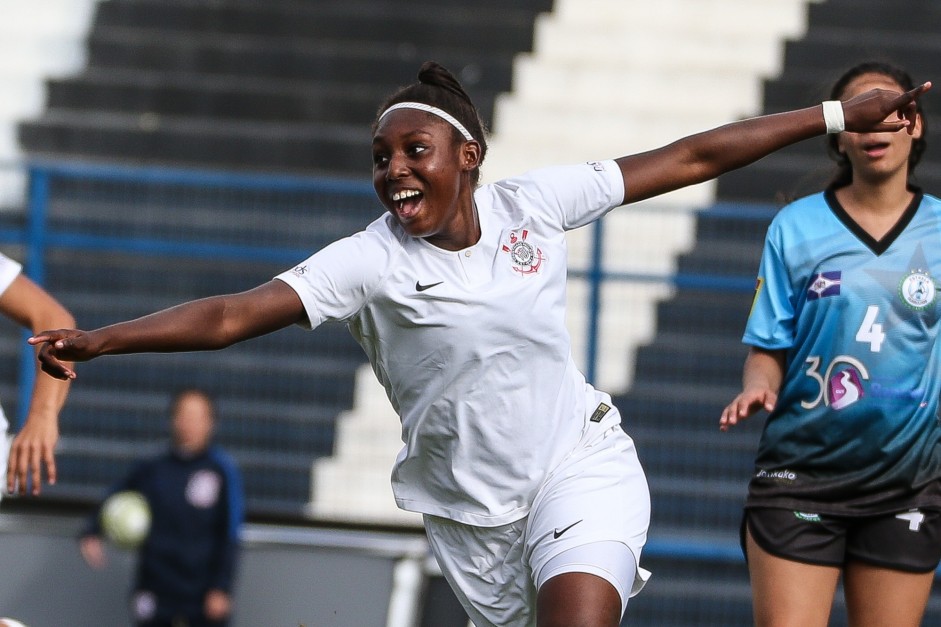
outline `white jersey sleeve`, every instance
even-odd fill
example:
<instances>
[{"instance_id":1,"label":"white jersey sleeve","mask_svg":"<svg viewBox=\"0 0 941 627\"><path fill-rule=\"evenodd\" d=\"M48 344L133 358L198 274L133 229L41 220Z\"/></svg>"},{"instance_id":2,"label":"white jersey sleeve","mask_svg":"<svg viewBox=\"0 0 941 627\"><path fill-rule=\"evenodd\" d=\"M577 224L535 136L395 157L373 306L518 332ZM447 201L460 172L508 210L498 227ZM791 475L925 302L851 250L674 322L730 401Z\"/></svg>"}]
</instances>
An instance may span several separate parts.
<instances>
[{"instance_id":1,"label":"white jersey sleeve","mask_svg":"<svg viewBox=\"0 0 941 627\"><path fill-rule=\"evenodd\" d=\"M528 207L530 211L549 216L564 230L571 230L588 224L598 219L614 208L623 204L625 192L623 177L617 163L612 160L605 160L572 165L555 166L538 169L494 184L496 190L510 191L518 196L515 204Z\"/></svg>"},{"instance_id":2,"label":"white jersey sleeve","mask_svg":"<svg viewBox=\"0 0 941 627\"><path fill-rule=\"evenodd\" d=\"M0 253L0 294L6 291L13 282L22 272L22 265L14 260ZM6 441L5 436L9 424L3 412L2 408L0 408L0 448L4 448L10 443ZM0 455L4 471L6 467L5 455Z\"/></svg>"},{"instance_id":3,"label":"white jersey sleeve","mask_svg":"<svg viewBox=\"0 0 941 627\"><path fill-rule=\"evenodd\" d=\"M276 276L295 290L303 303L308 319L307 327L314 328L329 321L347 321L358 313L382 278L382 271L389 267L389 260L398 246L396 236L386 226L386 217L382 216L363 231L332 243L315 253L295 267Z\"/></svg>"},{"instance_id":4,"label":"white jersey sleeve","mask_svg":"<svg viewBox=\"0 0 941 627\"><path fill-rule=\"evenodd\" d=\"M22 265L14 260L0 253L0 294L2 294L22 272Z\"/></svg>"}]
</instances>

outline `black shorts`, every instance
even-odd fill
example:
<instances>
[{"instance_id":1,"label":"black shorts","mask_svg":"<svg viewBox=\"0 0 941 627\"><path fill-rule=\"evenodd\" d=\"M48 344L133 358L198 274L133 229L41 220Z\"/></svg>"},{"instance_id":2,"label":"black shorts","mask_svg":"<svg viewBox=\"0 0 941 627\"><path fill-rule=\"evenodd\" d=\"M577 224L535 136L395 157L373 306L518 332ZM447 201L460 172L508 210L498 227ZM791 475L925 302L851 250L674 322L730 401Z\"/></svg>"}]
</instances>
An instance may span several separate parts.
<instances>
[{"instance_id":1,"label":"black shorts","mask_svg":"<svg viewBox=\"0 0 941 627\"><path fill-rule=\"evenodd\" d=\"M832 516L774 508L747 508L743 517L741 533L742 547L745 552L745 529L746 525L757 545L772 555L799 562L826 566L843 567L847 561L855 560L890 569L918 573L934 571L941 560L941 511L914 509L895 513L862 517Z\"/></svg>"}]
</instances>

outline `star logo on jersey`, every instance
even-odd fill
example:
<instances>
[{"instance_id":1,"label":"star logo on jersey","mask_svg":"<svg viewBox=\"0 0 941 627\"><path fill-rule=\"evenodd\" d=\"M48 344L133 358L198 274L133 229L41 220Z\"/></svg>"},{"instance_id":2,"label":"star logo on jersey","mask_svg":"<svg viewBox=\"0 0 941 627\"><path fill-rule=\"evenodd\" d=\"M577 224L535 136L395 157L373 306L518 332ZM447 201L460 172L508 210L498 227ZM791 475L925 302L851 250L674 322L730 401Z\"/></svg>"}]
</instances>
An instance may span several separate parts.
<instances>
[{"instance_id":1,"label":"star logo on jersey","mask_svg":"<svg viewBox=\"0 0 941 627\"><path fill-rule=\"evenodd\" d=\"M899 293L903 300L912 308L916 310L921 310L929 306L934 302L937 292L935 284L929 273L920 269L915 269L902 279L899 285Z\"/></svg>"},{"instance_id":2,"label":"star logo on jersey","mask_svg":"<svg viewBox=\"0 0 941 627\"><path fill-rule=\"evenodd\" d=\"M807 299L808 301L831 296L839 295L842 280L841 271L818 272L811 281L807 291Z\"/></svg>"},{"instance_id":3,"label":"star logo on jersey","mask_svg":"<svg viewBox=\"0 0 941 627\"><path fill-rule=\"evenodd\" d=\"M888 332L902 324L911 323L932 325L939 315L938 306L938 287L930 272L930 267L921 243L918 243L908 262L900 268L894 270L889 268L870 269L866 271L881 287L898 296L894 303L883 324L883 331Z\"/></svg>"},{"instance_id":4,"label":"star logo on jersey","mask_svg":"<svg viewBox=\"0 0 941 627\"><path fill-rule=\"evenodd\" d=\"M509 236L508 241L502 245L502 251L508 253L513 264L513 270L523 275L533 274L539 272L543 263L546 259L541 249L527 241L529 230L524 229L519 232L512 231Z\"/></svg>"}]
</instances>

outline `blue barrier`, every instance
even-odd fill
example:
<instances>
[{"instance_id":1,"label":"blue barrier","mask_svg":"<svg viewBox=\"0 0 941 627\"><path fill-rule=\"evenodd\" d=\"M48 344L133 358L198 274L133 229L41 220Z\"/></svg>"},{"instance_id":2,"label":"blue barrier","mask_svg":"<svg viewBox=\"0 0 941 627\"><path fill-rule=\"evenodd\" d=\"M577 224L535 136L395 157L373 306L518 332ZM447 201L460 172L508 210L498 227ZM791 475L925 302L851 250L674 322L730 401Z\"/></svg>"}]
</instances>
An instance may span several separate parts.
<instances>
[{"instance_id":1,"label":"blue barrier","mask_svg":"<svg viewBox=\"0 0 941 627\"><path fill-rule=\"evenodd\" d=\"M9 228L0 229L0 242L24 244L26 257L25 272L37 283L44 284L46 271L44 261L50 249L101 251L179 258L249 260L273 262L287 266L311 254L308 248L245 245L178 237L164 239L126 235L105 235L56 229L49 225L50 186L59 181L142 184L156 186L178 186L200 189L216 188L238 192L306 193L329 194L379 206L371 182L250 173L235 173L154 167L108 166L69 162L35 161L28 165L28 198L24 230ZM600 331L599 324L602 290L605 283L611 281L670 284L674 286L736 292L751 292L755 281L749 278L696 274L653 274L606 271L603 260L604 219L591 225L591 248L587 267L570 269L569 276L587 282L585 375L589 381L596 380ZM32 350L24 344L20 373L20 393L17 423L22 425L34 374ZM729 216L767 218L768 210L757 208L750 212L728 209ZM721 214L724 208L709 209L715 214Z\"/></svg>"}]
</instances>

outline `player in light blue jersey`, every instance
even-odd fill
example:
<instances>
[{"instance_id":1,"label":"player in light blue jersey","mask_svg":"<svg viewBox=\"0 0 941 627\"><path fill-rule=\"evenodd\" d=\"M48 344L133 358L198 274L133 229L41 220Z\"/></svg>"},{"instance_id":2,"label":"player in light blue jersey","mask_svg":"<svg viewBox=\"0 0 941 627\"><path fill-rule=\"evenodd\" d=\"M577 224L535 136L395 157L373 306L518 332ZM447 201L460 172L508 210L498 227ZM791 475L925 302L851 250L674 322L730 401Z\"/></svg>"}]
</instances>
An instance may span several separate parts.
<instances>
[{"instance_id":1,"label":"player in light blue jersey","mask_svg":"<svg viewBox=\"0 0 941 627\"><path fill-rule=\"evenodd\" d=\"M752 347L745 364L742 391L723 411L719 425L724 430L763 408L769 412L760 443L743 519L743 538L752 582L756 625L827 625L838 578L843 577L850 625L919 626L941 555L941 431L938 420L941 368L938 337L941 309L937 277L941 277L941 201L912 185L910 176L924 149L926 126L921 110L913 134L839 133L828 138L841 170L827 191L792 202L775 217L767 233L754 302L742 341ZM873 88L908 89L912 81L904 71L883 63L864 63L850 70L835 84L833 98L847 98Z\"/></svg>"}]
</instances>

